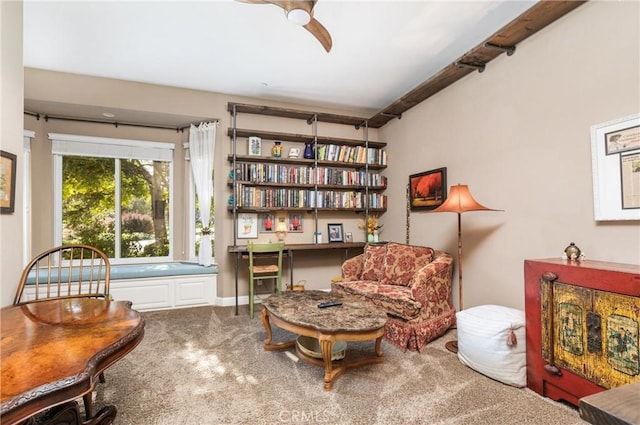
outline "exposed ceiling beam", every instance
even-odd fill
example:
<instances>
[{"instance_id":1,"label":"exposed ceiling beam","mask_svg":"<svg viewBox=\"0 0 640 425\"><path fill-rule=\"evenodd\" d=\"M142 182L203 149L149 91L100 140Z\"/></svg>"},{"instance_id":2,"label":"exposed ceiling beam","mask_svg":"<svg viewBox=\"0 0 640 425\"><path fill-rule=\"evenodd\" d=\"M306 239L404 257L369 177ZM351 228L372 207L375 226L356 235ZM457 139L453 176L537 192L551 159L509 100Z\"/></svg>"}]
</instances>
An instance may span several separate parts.
<instances>
[{"instance_id":1,"label":"exposed ceiling beam","mask_svg":"<svg viewBox=\"0 0 640 425\"><path fill-rule=\"evenodd\" d=\"M394 118L401 117L403 113L477 69L483 69L484 65L505 52L512 53L516 45L545 27L586 2L587 1L566 1L544 0L537 3L517 18L502 28L482 43L478 45L432 77L407 93L368 120L368 126L372 128L380 128Z\"/></svg>"}]
</instances>

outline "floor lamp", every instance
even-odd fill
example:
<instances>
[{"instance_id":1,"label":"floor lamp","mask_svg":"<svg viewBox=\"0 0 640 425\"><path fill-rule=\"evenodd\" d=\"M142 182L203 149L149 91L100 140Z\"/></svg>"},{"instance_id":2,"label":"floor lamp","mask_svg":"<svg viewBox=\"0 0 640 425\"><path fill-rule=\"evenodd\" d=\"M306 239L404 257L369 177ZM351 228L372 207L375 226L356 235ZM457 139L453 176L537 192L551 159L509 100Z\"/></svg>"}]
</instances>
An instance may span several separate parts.
<instances>
[{"instance_id":1,"label":"floor lamp","mask_svg":"<svg viewBox=\"0 0 640 425\"><path fill-rule=\"evenodd\" d=\"M431 212L448 212L457 213L458 217L458 275L459 297L459 310L463 310L463 286L462 263L462 235L461 216L463 212L478 211L501 211L485 207L480 204L474 199L470 193L467 185L458 185L451 187L447 199L438 207ZM448 350L454 353L458 351L457 341L451 341L445 344Z\"/></svg>"}]
</instances>

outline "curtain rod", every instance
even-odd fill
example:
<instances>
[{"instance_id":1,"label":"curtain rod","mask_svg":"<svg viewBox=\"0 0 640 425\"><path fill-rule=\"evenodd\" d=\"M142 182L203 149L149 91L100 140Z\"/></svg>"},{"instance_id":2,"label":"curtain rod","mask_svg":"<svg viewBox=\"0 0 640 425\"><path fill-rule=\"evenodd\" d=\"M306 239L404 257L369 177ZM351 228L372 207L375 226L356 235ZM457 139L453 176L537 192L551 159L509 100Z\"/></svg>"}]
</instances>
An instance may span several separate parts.
<instances>
[{"instance_id":1,"label":"curtain rod","mask_svg":"<svg viewBox=\"0 0 640 425\"><path fill-rule=\"evenodd\" d=\"M190 128L191 125L197 125L197 123L192 123L183 127L176 127L139 123L134 123L114 121L92 119L68 117L49 115L42 115L38 113L28 111L24 111L24 114L34 116L38 121L42 116L47 121L51 119L58 120L78 122L94 123L114 125L117 129L118 126L129 126L147 128L171 130L175 130L177 133L182 132L186 129ZM217 123L218 119L212 119L208 121Z\"/></svg>"}]
</instances>

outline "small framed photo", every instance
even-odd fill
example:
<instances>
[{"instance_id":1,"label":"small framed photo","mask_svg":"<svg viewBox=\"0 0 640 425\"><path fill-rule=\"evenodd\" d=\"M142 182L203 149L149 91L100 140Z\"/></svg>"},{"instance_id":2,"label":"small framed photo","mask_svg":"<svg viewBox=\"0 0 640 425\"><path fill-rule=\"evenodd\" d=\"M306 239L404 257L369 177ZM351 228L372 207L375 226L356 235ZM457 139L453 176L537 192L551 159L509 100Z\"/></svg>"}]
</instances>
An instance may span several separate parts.
<instances>
[{"instance_id":1,"label":"small framed photo","mask_svg":"<svg viewBox=\"0 0 640 425\"><path fill-rule=\"evenodd\" d=\"M260 214L260 233L271 233L275 232L276 220L275 215L270 213Z\"/></svg>"},{"instance_id":2,"label":"small framed photo","mask_svg":"<svg viewBox=\"0 0 640 425\"><path fill-rule=\"evenodd\" d=\"M438 207L445 201L447 196L446 189L446 167L441 168L415 174L409 176L409 186L410 210L432 210Z\"/></svg>"},{"instance_id":3,"label":"small framed photo","mask_svg":"<svg viewBox=\"0 0 640 425\"><path fill-rule=\"evenodd\" d=\"M242 239L250 239L258 237L258 215L255 213L244 213L238 215L237 226L237 238Z\"/></svg>"},{"instance_id":4,"label":"small framed photo","mask_svg":"<svg viewBox=\"0 0 640 425\"><path fill-rule=\"evenodd\" d=\"M13 154L4 151L0 151L0 214L12 214L15 210L15 197L16 175L16 166L17 156Z\"/></svg>"},{"instance_id":5,"label":"small framed photo","mask_svg":"<svg viewBox=\"0 0 640 425\"><path fill-rule=\"evenodd\" d=\"M328 224L329 243L340 242L340 243L344 241L343 234L343 224Z\"/></svg>"},{"instance_id":6,"label":"small framed photo","mask_svg":"<svg viewBox=\"0 0 640 425\"><path fill-rule=\"evenodd\" d=\"M353 242L353 237L352 232L346 232L345 235L345 241L346 243L350 243Z\"/></svg>"},{"instance_id":7,"label":"small framed photo","mask_svg":"<svg viewBox=\"0 0 640 425\"><path fill-rule=\"evenodd\" d=\"M303 218L301 213L290 213L288 219L288 232L295 233L303 233Z\"/></svg>"},{"instance_id":8,"label":"small framed photo","mask_svg":"<svg viewBox=\"0 0 640 425\"><path fill-rule=\"evenodd\" d=\"M248 138L248 151L247 151L249 156L260 156L262 155L261 148L261 137L252 136Z\"/></svg>"}]
</instances>

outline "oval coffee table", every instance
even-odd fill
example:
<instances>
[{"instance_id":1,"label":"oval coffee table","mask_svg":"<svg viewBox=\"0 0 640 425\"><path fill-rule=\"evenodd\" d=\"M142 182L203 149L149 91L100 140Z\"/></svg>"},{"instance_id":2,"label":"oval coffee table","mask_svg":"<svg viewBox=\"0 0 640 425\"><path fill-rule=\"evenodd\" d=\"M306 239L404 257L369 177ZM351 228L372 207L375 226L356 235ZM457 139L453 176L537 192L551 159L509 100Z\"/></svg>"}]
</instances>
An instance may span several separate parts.
<instances>
[{"instance_id":1,"label":"oval coffee table","mask_svg":"<svg viewBox=\"0 0 640 425\"><path fill-rule=\"evenodd\" d=\"M324 385L325 390L331 390L334 381L348 369L383 362L381 344L387 320L386 313L374 306L357 299L322 291L286 291L272 295L263 302L262 319L267 335L263 345L266 351L284 350L296 346L298 355L307 362L325 368ZM271 323L293 333L318 339L322 355L322 360L310 356L299 350L294 341L272 343ZM344 360L332 361L333 344L337 341L366 341L375 339L375 356L349 360L348 352ZM343 305L324 308L319 308L317 304L331 300L341 301Z\"/></svg>"}]
</instances>

